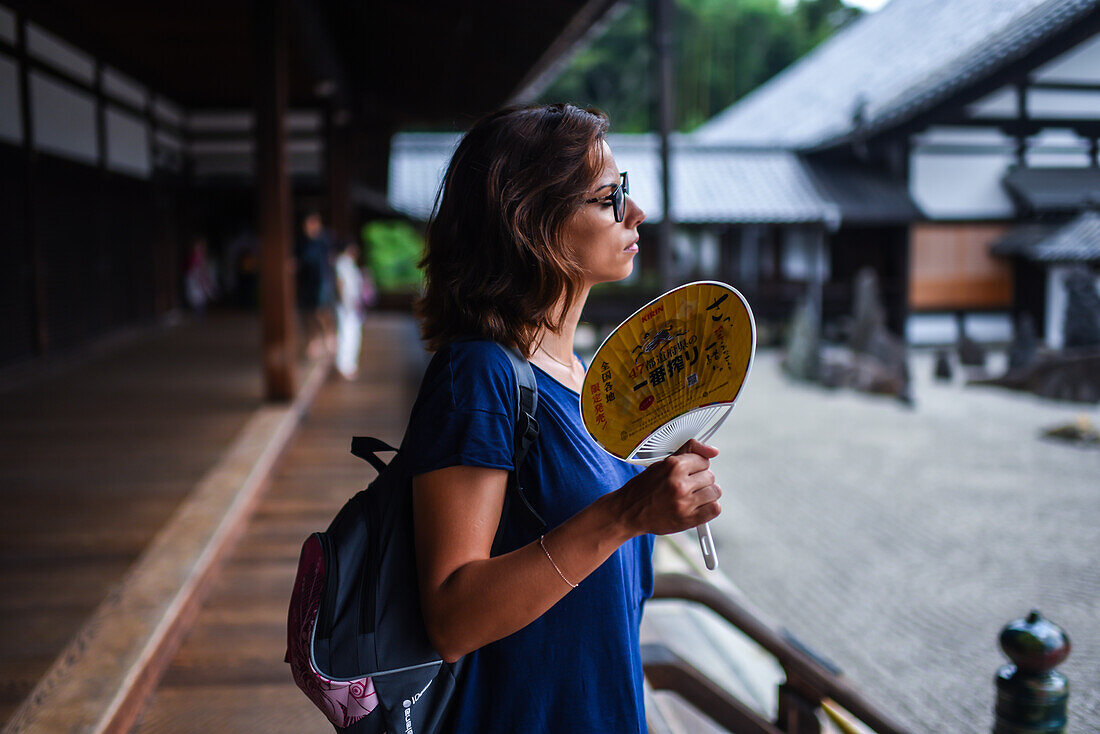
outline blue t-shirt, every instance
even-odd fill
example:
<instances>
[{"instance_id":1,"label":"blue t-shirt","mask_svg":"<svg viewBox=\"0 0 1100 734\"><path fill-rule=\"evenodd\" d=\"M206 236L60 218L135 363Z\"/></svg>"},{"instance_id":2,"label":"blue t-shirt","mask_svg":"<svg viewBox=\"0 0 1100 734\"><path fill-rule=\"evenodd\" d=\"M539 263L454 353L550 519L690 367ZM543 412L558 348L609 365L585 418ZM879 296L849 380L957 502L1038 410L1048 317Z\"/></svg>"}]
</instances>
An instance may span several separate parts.
<instances>
[{"instance_id":1,"label":"blue t-shirt","mask_svg":"<svg viewBox=\"0 0 1100 734\"><path fill-rule=\"evenodd\" d=\"M467 655L447 730L457 733L637 733L646 731L638 633L644 600L652 594L652 535L630 540L553 607L522 630ZM498 346L488 341L454 343L436 353L423 381L406 438L405 449L413 475L455 465L478 466L511 470L516 410L515 377L509 361ZM589 436L580 418L579 395L534 366L538 392L537 420L541 431L522 466L520 476L529 501L553 529L603 495L620 487L640 470L605 453ZM502 554L537 540L537 526L522 504L507 496L493 553Z\"/></svg>"}]
</instances>

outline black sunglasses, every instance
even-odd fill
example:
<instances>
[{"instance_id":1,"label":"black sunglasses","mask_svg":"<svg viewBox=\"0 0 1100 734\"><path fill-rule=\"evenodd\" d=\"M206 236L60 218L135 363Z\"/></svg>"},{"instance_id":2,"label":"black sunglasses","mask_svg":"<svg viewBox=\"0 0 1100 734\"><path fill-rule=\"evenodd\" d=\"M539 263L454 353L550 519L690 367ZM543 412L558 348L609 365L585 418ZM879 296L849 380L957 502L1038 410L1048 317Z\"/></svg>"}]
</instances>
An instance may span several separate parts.
<instances>
[{"instance_id":1,"label":"black sunglasses","mask_svg":"<svg viewBox=\"0 0 1100 734\"><path fill-rule=\"evenodd\" d=\"M616 222L620 223L624 220L625 214L625 198L629 191L628 173L624 171L620 174L621 178L620 184L616 185L608 195L595 198L589 199L584 203L595 203L609 200L613 206L613 210Z\"/></svg>"}]
</instances>

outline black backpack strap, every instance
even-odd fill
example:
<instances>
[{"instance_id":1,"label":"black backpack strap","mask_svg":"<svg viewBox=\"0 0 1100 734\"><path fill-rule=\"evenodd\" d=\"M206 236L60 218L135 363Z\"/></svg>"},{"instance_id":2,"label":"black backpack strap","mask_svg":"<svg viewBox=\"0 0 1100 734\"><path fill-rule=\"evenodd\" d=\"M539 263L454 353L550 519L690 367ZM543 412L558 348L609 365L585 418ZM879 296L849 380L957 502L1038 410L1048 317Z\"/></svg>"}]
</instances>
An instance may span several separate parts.
<instances>
[{"instance_id":1,"label":"black backpack strap","mask_svg":"<svg viewBox=\"0 0 1100 734\"><path fill-rule=\"evenodd\" d=\"M388 464L376 455L383 451L395 452L399 451L382 440L372 437L352 437L351 448L351 454L368 462L381 474Z\"/></svg>"},{"instance_id":2,"label":"black backpack strap","mask_svg":"<svg viewBox=\"0 0 1100 734\"><path fill-rule=\"evenodd\" d=\"M516 379L517 395L517 418L515 426L513 461L514 471L510 476L509 483L539 526L539 534L544 534L548 527L545 521L530 502L519 480L520 469L530 448L538 438L539 427L535 416L538 404L537 385L531 365L517 350L499 345L509 359Z\"/></svg>"},{"instance_id":3,"label":"black backpack strap","mask_svg":"<svg viewBox=\"0 0 1100 734\"><path fill-rule=\"evenodd\" d=\"M514 488L516 494L539 526L539 534L545 533L548 527L544 519L531 503L519 481L520 469L531 447L539 436L539 427L535 416L538 405L537 383L531 365L517 350L497 344L509 359L515 378L517 401L517 414L515 426L513 460L514 471L509 475L509 488ZM387 463L377 456L378 452L399 450L374 437L352 437L351 454L367 461L380 473L386 468ZM467 341L473 339L468 337L456 341Z\"/></svg>"}]
</instances>

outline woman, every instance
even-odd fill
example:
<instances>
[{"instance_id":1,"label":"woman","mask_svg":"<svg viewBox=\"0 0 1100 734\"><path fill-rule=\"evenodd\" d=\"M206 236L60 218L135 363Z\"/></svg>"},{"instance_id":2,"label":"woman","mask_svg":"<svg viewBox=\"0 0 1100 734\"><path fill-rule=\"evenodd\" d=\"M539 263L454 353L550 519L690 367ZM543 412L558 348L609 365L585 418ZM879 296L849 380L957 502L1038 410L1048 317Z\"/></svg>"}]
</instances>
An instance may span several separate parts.
<instances>
[{"instance_id":1,"label":"woman","mask_svg":"<svg viewBox=\"0 0 1100 734\"><path fill-rule=\"evenodd\" d=\"M359 248L355 242L348 241L334 263L336 291L337 296L335 309L336 321L336 349L334 362L337 370L346 380L353 380L357 375L361 347L362 327L362 302L364 278L358 264Z\"/></svg>"},{"instance_id":2,"label":"woman","mask_svg":"<svg viewBox=\"0 0 1100 734\"><path fill-rule=\"evenodd\" d=\"M643 213L629 196L604 137L609 123L603 114L566 105L506 109L480 121L459 144L445 177L437 213L429 227L425 255L426 289L419 306L424 338L437 352L423 382L405 443L413 473L415 538L423 614L433 645L448 662L466 655L448 727L453 732L642 732L645 728L638 632L642 603L652 592L652 535L689 529L718 516L720 491L708 466L717 451L694 441L679 454L642 471L605 454L587 435L578 412L584 367L573 351L574 334L589 290L597 283L620 280L631 274ZM512 501L507 491L516 411L513 372L504 354L490 340L519 349L533 364L538 386L540 435L520 469L523 487L550 529L541 538L526 509Z\"/></svg>"}]
</instances>

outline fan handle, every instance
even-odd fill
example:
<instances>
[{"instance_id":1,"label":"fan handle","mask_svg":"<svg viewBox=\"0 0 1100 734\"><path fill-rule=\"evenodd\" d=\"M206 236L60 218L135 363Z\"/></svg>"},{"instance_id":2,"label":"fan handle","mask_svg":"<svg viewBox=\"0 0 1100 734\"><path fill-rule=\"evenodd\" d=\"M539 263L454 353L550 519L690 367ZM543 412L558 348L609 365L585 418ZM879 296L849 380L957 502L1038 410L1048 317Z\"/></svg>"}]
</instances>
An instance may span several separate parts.
<instances>
[{"instance_id":1,"label":"fan handle","mask_svg":"<svg viewBox=\"0 0 1100 734\"><path fill-rule=\"evenodd\" d=\"M712 571L717 569L718 565L718 559L714 547L714 542L709 523L708 522L701 525L696 528L704 561L707 569Z\"/></svg>"},{"instance_id":2,"label":"fan handle","mask_svg":"<svg viewBox=\"0 0 1100 734\"><path fill-rule=\"evenodd\" d=\"M709 522L706 522L696 528L705 565L708 570L713 571L718 568L718 559L714 545L714 541ZM705 443L710 440L724 422L732 410L734 404L730 403L714 424L701 434L699 440Z\"/></svg>"},{"instance_id":3,"label":"fan handle","mask_svg":"<svg viewBox=\"0 0 1100 734\"><path fill-rule=\"evenodd\" d=\"M628 460L638 463L649 464L667 457L672 451L672 447L679 447L692 437L703 443L707 442L718 430L732 410L733 402L702 406L676 417L652 433L640 443ZM718 560L712 533L708 522L696 527L702 554L706 568L712 571L718 568Z\"/></svg>"}]
</instances>

